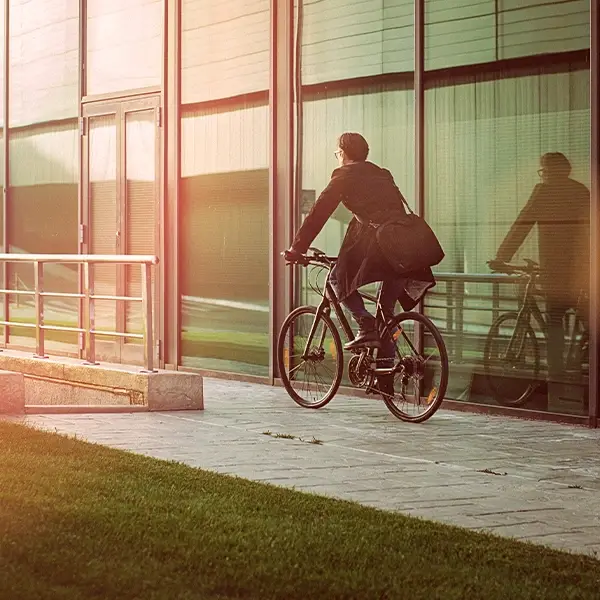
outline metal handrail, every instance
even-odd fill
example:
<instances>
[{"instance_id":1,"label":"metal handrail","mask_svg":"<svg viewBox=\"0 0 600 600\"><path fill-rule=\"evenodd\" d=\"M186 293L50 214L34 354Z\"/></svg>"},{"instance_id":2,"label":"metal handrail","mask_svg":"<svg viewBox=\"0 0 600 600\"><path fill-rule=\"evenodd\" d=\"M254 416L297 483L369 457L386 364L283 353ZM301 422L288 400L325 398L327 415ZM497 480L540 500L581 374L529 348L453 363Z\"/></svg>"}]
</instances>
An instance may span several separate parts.
<instances>
[{"instance_id":1,"label":"metal handrail","mask_svg":"<svg viewBox=\"0 0 600 600\"><path fill-rule=\"evenodd\" d=\"M463 356L463 351L465 319L465 312L491 312L492 321L496 320L501 312L501 302L513 299L500 293L501 286L508 284L517 285L523 281L523 275L516 275L500 273L469 273L435 272L434 275L437 281L446 283L446 288L444 292L437 292L433 289L430 295L437 298L446 297L447 301L445 306L426 304L428 308L432 308L446 312L446 333L451 334L460 333L456 339L452 340L450 350L454 359L461 360ZM470 283L479 284L491 284L492 288L491 295L491 304L490 308L468 307L464 306L466 298L473 300L483 300L487 298L480 294L466 295L465 285Z\"/></svg>"},{"instance_id":2,"label":"metal handrail","mask_svg":"<svg viewBox=\"0 0 600 600\"><path fill-rule=\"evenodd\" d=\"M85 334L86 364L97 364L95 345L97 335L119 338L125 337L143 340L145 369L150 372L154 371L154 352L152 285L152 267L159 263L158 257L151 255L100 255L58 254L0 254L0 263L32 263L34 267L34 287L33 291L21 290L0 289L0 295L33 295L35 303L36 320L35 324L1 320L0 325L11 327L36 328L36 357L45 358L45 331L59 331ZM91 267L95 264L110 264L139 265L141 269L142 295L139 297L129 296L94 295L94 284ZM110 300L142 303L143 319L143 334L112 331L95 330L95 300ZM84 299L87 307L84 327L56 326L44 324L44 301L46 297ZM44 274L44 267L46 263L63 264L77 264L83 266L83 293L48 292L43 290ZM83 321L80 314L79 322Z\"/></svg>"}]
</instances>

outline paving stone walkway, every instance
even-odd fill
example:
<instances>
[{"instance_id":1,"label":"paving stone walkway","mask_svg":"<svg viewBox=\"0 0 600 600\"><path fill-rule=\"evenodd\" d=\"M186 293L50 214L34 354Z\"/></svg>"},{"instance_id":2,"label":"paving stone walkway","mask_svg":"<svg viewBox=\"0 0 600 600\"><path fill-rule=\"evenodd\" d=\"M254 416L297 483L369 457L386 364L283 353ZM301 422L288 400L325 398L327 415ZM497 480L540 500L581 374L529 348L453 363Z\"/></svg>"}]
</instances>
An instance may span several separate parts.
<instances>
[{"instance_id":1,"label":"paving stone walkway","mask_svg":"<svg viewBox=\"0 0 600 600\"><path fill-rule=\"evenodd\" d=\"M325 408L314 412L296 406L281 388L239 382L205 379L205 411L192 412L76 415L30 415L23 419L26 423L114 447L259 481L358 502L375 507L561 548L600 556L600 431L565 425L446 411L440 411L424 425L405 424L392 417L379 400L337 397Z\"/></svg>"}]
</instances>

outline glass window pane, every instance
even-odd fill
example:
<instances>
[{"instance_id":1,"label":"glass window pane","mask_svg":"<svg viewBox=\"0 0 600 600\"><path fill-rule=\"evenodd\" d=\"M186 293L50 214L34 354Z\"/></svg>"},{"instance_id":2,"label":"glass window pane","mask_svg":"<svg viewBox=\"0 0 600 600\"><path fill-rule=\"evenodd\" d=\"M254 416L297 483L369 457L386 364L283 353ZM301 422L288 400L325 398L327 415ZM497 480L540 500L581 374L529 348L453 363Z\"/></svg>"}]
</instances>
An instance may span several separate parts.
<instances>
[{"instance_id":1,"label":"glass window pane","mask_svg":"<svg viewBox=\"0 0 600 600\"><path fill-rule=\"evenodd\" d=\"M181 268L182 308L182 361L184 365L226 371L264 375L268 374L269 354L268 320L269 303L268 229L269 225L268 106L241 106L226 110L185 110L182 123Z\"/></svg>"},{"instance_id":2,"label":"glass window pane","mask_svg":"<svg viewBox=\"0 0 600 600\"><path fill-rule=\"evenodd\" d=\"M213 0L182 0L182 103L190 103L228 97L269 89L269 10L270 0L217 1Z\"/></svg>"},{"instance_id":3,"label":"glass window pane","mask_svg":"<svg viewBox=\"0 0 600 600\"><path fill-rule=\"evenodd\" d=\"M160 85L161 81L163 24L164 5L162 0L129 0L125 2L118 0L87 0L87 54L86 59L87 87L86 91L88 95L114 92Z\"/></svg>"},{"instance_id":4,"label":"glass window pane","mask_svg":"<svg viewBox=\"0 0 600 600\"><path fill-rule=\"evenodd\" d=\"M78 253L78 228L79 132L78 128L79 80L79 0L8 0L10 4L9 40L10 186L7 203L7 242L9 252L30 253ZM78 292L78 269L72 265L47 265L44 275L46 292ZM49 325L76 326L77 306L76 300L49 298L45 302L45 319ZM31 291L33 287L33 269L30 264L8 266L8 287ZM10 318L34 322L33 296L13 296L10 300ZM48 347L73 352L78 341L76 334L49 331L46 335ZM34 331L21 328L10 328L10 342L19 345L34 345Z\"/></svg>"},{"instance_id":5,"label":"glass window pane","mask_svg":"<svg viewBox=\"0 0 600 600\"><path fill-rule=\"evenodd\" d=\"M11 131L10 150L11 185L7 209L9 253L78 253L78 149L79 135L76 119L72 123L32 126ZM77 267L73 265L48 265L45 269L45 291L76 293L78 289ZM77 302L69 299L46 298L44 312L47 323L64 326L77 326ZM30 291L34 289L33 265L24 263L8 265L9 288ZM11 319L34 323L35 315L32 296L15 296L10 299ZM46 335L48 348L63 349L65 343L72 352L77 342L76 334L49 331ZM11 343L34 345L34 331L20 328L11 328Z\"/></svg>"},{"instance_id":6,"label":"glass window pane","mask_svg":"<svg viewBox=\"0 0 600 600\"><path fill-rule=\"evenodd\" d=\"M495 60L547 53L554 53L589 48L589 0L561 0L553 2L542 0L463 0L451 2L444 0L425 0L425 26L426 69L430 70L462 65L490 62Z\"/></svg>"},{"instance_id":7,"label":"glass window pane","mask_svg":"<svg viewBox=\"0 0 600 600\"><path fill-rule=\"evenodd\" d=\"M532 68L529 73L496 72L466 84L454 84L450 73L426 91L427 134L426 215L445 247L446 257L437 269L438 285L428 296L426 311L443 330L451 359L449 397L483 403L518 406L561 413L585 414L589 367L587 357L587 326L589 274L589 152L590 136L589 73L585 65L565 64L552 66L558 73ZM487 265L495 258L524 268L528 259L540 265L531 273Z\"/></svg>"},{"instance_id":8,"label":"glass window pane","mask_svg":"<svg viewBox=\"0 0 600 600\"><path fill-rule=\"evenodd\" d=\"M267 232L269 228L269 112L266 92L269 86L270 0L182 0L182 91L183 113L181 125L181 250L182 361L184 365L209 369L267 375L269 362L269 260ZM222 104L211 101L238 96L264 90L264 99L242 98Z\"/></svg>"},{"instance_id":9,"label":"glass window pane","mask_svg":"<svg viewBox=\"0 0 600 600\"><path fill-rule=\"evenodd\" d=\"M333 2L311 2L302 4L302 84L311 84L354 77L362 77L386 73L412 71L414 67L413 51L414 45L414 0L385 0L375 3L362 0L347 0L343 3Z\"/></svg>"},{"instance_id":10,"label":"glass window pane","mask_svg":"<svg viewBox=\"0 0 600 600\"><path fill-rule=\"evenodd\" d=\"M79 0L10 0L10 127L78 116L78 84Z\"/></svg>"},{"instance_id":11,"label":"glass window pane","mask_svg":"<svg viewBox=\"0 0 600 600\"><path fill-rule=\"evenodd\" d=\"M499 59L536 54L560 52L590 48L590 21L589 14L590 4L589 0L577 0L548 2L540 0L504 0L498 21L499 37Z\"/></svg>"}]
</instances>

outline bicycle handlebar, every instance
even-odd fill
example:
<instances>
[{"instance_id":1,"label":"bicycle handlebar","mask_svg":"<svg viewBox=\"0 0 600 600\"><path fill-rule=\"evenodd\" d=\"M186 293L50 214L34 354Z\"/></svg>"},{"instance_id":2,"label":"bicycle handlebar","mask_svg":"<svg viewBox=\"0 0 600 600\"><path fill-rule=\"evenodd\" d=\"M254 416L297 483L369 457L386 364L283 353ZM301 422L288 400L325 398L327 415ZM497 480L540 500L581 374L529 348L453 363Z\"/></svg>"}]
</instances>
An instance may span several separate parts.
<instances>
[{"instance_id":1,"label":"bicycle handlebar","mask_svg":"<svg viewBox=\"0 0 600 600\"><path fill-rule=\"evenodd\" d=\"M524 259L526 264L524 265L516 265L497 260L486 261L492 271L508 274L523 274L529 276L534 276L540 273L540 265L531 259Z\"/></svg>"},{"instance_id":2,"label":"bicycle handlebar","mask_svg":"<svg viewBox=\"0 0 600 600\"><path fill-rule=\"evenodd\" d=\"M311 247L308 251L312 253L298 254L297 256L291 257L284 252L282 254L285 258L286 264L291 265L297 264L305 267L314 264L326 266L330 267L337 261L337 257L333 256L328 256L323 252L317 248Z\"/></svg>"}]
</instances>

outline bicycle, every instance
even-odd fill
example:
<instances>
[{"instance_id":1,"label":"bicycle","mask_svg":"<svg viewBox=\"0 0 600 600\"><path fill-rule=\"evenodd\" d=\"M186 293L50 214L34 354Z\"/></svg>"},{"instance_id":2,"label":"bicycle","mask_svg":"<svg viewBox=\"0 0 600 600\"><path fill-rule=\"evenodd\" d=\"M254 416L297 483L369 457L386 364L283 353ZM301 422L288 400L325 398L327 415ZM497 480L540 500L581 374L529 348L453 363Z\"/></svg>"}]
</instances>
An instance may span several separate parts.
<instances>
[{"instance_id":1,"label":"bicycle","mask_svg":"<svg viewBox=\"0 0 600 600\"><path fill-rule=\"evenodd\" d=\"M410 422L424 422L436 412L443 400L448 381L448 356L442 336L431 320L417 312L404 312L387 317L383 312L379 299L381 286L376 296L361 292L362 297L376 304L376 324L382 340L394 341L394 358L377 359L378 348L368 347L352 350L348 366L348 375L352 386L365 389L367 394L380 394L390 412L399 419ZM332 308L348 341L354 340L354 335L329 279L330 272L338 257L330 257L316 248L310 248L307 254L301 256L296 263L306 267L312 266L320 271L327 270L324 287L310 287L322 298L318 306L301 306L292 311L284 321L279 334L277 346L277 360L282 383L293 400L302 407L317 409L326 406L336 394L343 379L344 360L341 336L332 318ZM383 393L376 385L377 377L393 376L394 395Z\"/></svg>"},{"instance_id":2,"label":"bicycle","mask_svg":"<svg viewBox=\"0 0 600 600\"><path fill-rule=\"evenodd\" d=\"M488 262L494 271L517 275L522 279L519 297L519 309L502 314L493 322L486 339L484 354L484 365L486 380L495 400L502 405L516 407L523 406L544 382L540 378L540 352L538 338L532 324L536 322L546 341L548 337L548 320L543 315L536 300L542 293L536 286L540 271L539 264L529 259L525 259L525 265L520 266L492 261ZM565 363L565 371L579 371L585 361L589 346L589 334L580 316L582 303L586 301L585 294L581 291L570 332Z\"/></svg>"}]
</instances>

